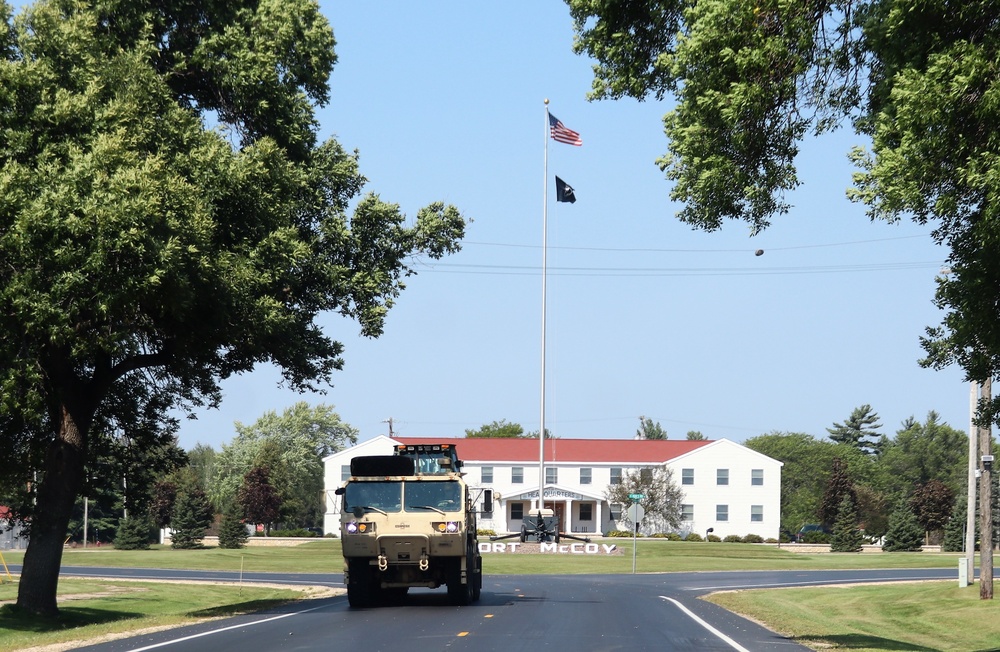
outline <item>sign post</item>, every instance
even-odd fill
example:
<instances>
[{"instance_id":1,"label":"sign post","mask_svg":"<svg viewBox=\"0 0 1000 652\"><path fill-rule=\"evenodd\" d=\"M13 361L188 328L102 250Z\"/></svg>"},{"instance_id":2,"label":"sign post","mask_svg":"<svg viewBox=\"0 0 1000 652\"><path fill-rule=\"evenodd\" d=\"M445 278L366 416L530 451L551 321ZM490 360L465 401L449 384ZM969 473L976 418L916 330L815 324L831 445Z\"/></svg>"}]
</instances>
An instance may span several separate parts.
<instances>
[{"instance_id":1,"label":"sign post","mask_svg":"<svg viewBox=\"0 0 1000 652\"><path fill-rule=\"evenodd\" d=\"M633 523L633 556L632 573L635 574L636 570L637 532L639 524L645 514L645 510L639 503L633 503L627 509L627 516ZM630 494L630 498L637 500L645 497L641 494Z\"/></svg>"}]
</instances>

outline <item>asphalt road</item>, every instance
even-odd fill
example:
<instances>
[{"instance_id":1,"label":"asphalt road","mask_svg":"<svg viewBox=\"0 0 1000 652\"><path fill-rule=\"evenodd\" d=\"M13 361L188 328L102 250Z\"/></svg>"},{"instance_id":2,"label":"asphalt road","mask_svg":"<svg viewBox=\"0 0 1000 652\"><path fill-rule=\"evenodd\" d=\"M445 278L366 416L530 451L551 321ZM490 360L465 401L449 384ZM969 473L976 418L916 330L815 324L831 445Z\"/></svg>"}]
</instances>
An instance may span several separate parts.
<instances>
[{"instance_id":1,"label":"asphalt road","mask_svg":"<svg viewBox=\"0 0 1000 652\"><path fill-rule=\"evenodd\" d=\"M667 573L646 575L486 575L481 600L470 607L449 606L444 588L432 590L413 589L402 605L350 610L344 596L298 602L273 611L223 620L79 648L93 652L163 650L190 652L245 652L249 650L313 651L343 649L420 652L446 650L483 652L555 649L594 651L691 650L705 651L790 652L808 649L698 598L715 590L907 580L958 579L955 569L902 570ZM100 576L139 579L236 580L234 573L190 571L64 567L63 576ZM245 574L243 580L342 587L342 577L337 574Z\"/></svg>"}]
</instances>

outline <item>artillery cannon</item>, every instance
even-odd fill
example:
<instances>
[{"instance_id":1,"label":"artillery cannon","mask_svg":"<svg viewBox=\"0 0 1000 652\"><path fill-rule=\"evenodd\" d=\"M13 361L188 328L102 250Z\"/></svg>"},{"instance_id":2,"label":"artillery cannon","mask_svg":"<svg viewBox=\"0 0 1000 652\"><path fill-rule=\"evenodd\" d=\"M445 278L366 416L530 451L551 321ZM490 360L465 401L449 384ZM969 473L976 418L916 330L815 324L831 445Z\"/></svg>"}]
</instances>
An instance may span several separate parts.
<instances>
[{"instance_id":1,"label":"artillery cannon","mask_svg":"<svg viewBox=\"0 0 1000 652\"><path fill-rule=\"evenodd\" d=\"M523 517L520 532L515 534L490 536L491 541L503 540L517 537L521 543L532 541L540 543L549 542L559 543L562 538L566 538L589 543L590 539L560 532L558 528L558 520L552 509L536 509L531 510Z\"/></svg>"}]
</instances>

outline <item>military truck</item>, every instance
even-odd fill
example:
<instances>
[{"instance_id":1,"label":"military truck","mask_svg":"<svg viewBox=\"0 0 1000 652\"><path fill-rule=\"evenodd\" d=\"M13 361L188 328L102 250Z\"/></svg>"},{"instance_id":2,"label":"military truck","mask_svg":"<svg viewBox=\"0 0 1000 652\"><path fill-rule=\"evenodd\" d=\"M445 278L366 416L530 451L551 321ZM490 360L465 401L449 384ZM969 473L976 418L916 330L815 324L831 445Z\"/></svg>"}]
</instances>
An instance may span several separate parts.
<instances>
[{"instance_id":1,"label":"military truck","mask_svg":"<svg viewBox=\"0 0 1000 652\"><path fill-rule=\"evenodd\" d=\"M477 518L474 499L460 472L461 464L451 444L400 446L392 456L357 456L351 460L351 477L335 492L342 497L341 530L345 579L351 607L367 607L402 599L410 587L447 588L449 600L455 605L466 605L480 598L482 583L482 561L477 542Z\"/></svg>"}]
</instances>

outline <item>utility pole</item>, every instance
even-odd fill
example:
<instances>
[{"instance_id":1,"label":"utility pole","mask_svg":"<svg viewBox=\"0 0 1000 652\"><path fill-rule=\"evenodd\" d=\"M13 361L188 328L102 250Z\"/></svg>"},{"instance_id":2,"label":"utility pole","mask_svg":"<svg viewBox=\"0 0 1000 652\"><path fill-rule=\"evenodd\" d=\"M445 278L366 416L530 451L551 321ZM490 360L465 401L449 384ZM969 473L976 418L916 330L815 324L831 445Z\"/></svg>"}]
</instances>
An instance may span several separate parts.
<instances>
[{"instance_id":1,"label":"utility pole","mask_svg":"<svg viewBox=\"0 0 1000 652\"><path fill-rule=\"evenodd\" d=\"M979 389L979 382L970 382L970 408L969 445L967 477L967 490L965 546L966 560L966 577L969 583L974 583L974 570L976 515L976 483L978 464L978 427L975 422L978 409Z\"/></svg>"},{"instance_id":2,"label":"utility pole","mask_svg":"<svg viewBox=\"0 0 1000 652\"><path fill-rule=\"evenodd\" d=\"M394 421L392 417L389 417L389 418L383 421L383 423L387 423L389 428L389 436L390 438L394 436L394 434L393 425Z\"/></svg>"},{"instance_id":3,"label":"utility pole","mask_svg":"<svg viewBox=\"0 0 1000 652\"><path fill-rule=\"evenodd\" d=\"M978 430L979 436L980 469L979 488L980 523L980 600L993 599L993 535L992 512L992 468L993 462L991 428L989 421L985 426L980 425ZM986 405L991 400L991 378L986 378L981 385L982 391L980 405Z\"/></svg>"}]
</instances>

